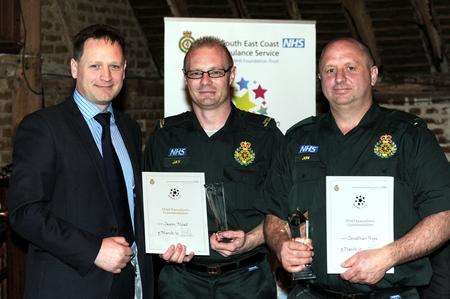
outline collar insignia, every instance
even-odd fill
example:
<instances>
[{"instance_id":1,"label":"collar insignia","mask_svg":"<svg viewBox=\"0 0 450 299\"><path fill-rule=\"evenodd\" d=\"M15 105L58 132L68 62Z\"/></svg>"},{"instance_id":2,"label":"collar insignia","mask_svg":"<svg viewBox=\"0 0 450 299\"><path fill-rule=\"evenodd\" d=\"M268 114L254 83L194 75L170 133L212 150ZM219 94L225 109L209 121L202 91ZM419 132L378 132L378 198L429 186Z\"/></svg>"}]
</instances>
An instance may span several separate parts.
<instances>
[{"instance_id":1,"label":"collar insignia","mask_svg":"<svg viewBox=\"0 0 450 299\"><path fill-rule=\"evenodd\" d=\"M377 142L374 147L374 153L379 157L384 159L392 157L396 152L397 150L397 146L393 140L392 139L392 135L386 134L381 136Z\"/></svg>"},{"instance_id":2,"label":"collar insignia","mask_svg":"<svg viewBox=\"0 0 450 299\"><path fill-rule=\"evenodd\" d=\"M247 141L241 141L240 143L240 147L237 148L234 153L234 157L235 159L240 165L247 166L254 162L255 157L255 153L251 147L251 143Z\"/></svg>"}]
</instances>

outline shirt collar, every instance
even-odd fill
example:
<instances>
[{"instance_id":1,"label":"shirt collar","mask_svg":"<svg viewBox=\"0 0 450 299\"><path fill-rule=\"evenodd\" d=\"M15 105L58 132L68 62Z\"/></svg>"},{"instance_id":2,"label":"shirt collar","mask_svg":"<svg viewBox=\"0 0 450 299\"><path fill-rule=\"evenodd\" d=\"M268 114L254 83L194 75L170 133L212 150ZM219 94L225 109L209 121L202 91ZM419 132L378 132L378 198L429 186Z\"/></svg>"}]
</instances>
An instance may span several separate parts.
<instances>
[{"instance_id":1,"label":"shirt collar","mask_svg":"<svg viewBox=\"0 0 450 299\"><path fill-rule=\"evenodd\" d=\"M231 103L231 110L225 123L216 133L220 131L227 130L231 128L238 111L238 109L233 105L235 104ZM204 132L203 128L202 128L198 119L194 111L190 111L190 115L192 119L192 127L199 131Z\"/></svg>"},{"instance_id":2,"label":"shirt collar","mask_svg":"<svg viewBox=\"0 0 450 299\"><path fill-rule=\"evenodd\" d=\"M376 121L378 118L378 113L380 110L379 106L377 104L373 103L369 109L365 114L358 125L358 126L365 127L369 127L373 125Z\"/></svg>"},{"instance_id":3,"label":"shirt collar","mask_svg":"<svg viewBox=\"0 0 450 299\"><path fill-rule=\"evenodd\" d=\"M372 103L372 104L368 111L366 112L361 120L357 126L350 131L353 131L362 127L362 128L373 127L376 122L378 118L380 109L379 105L375 103ZM326 113L321 119L321 124L326 127L340 134L342 134L336 123L334 118L331 112Z\"/></svg>"},{"instance_id":4,"label":"shirt collar","mask_svg":"<svg viewBox=\"0 0 450 299\"><path fill-rule=\"evenodd\" d=\"M73 93L73 98L80 111L85 119L85 120L89 120L94 118L94 116L105 111L103 111L96 105L88 100L79 92L75 89ZM106 111L107 111L111 113L111 123L114 123L115 121L114 115L111 103L108 104Z\"/></svg>"}]
</instances>

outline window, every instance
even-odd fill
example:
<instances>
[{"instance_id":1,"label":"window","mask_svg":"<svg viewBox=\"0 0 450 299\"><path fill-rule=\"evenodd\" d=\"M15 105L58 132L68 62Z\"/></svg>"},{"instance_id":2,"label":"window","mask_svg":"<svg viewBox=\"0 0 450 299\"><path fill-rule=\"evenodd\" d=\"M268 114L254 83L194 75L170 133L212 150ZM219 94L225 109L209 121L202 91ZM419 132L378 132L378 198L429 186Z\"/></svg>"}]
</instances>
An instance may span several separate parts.
<instances>
[{"instance_id":1,"label":"window","mask_svg":"<svg viewBox=\"0 0 450 299\"><path fill-rule=\"evenodd\" d=\"M12 53L16 54L20 51L21 47L20 38L20 6L19 0L1 0L0 3L0 53Z\"/></svg>"}]
</instances>

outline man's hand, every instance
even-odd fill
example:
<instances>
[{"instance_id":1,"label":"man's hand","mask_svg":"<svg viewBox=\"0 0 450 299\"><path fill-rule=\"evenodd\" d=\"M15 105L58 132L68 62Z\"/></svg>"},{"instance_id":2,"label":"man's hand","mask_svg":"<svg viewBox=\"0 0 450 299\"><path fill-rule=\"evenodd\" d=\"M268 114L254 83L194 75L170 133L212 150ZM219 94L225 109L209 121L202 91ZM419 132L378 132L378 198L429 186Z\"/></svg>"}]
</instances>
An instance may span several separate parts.
<instances>
[{"instance_id":1,"label":"man's hand","mask_svg":"<svg viewBox=\"0 0 450 299\"><path fill-rule=\"evenodd\" d=\"M341 274L342 278L354 283L370 284L374 284L381 280L387 270L394 266L408 262L415 259L420 258L428 254L450 239L450 210L446 210L426 217L414 226L409 232L399 239L379 249L365 250L357 253L341 265L349 270Z\"/></svg>"},{"instance_id":2,"label":"man's hand","mask_svg":"<svg viewBox=\"0 0 450 299\"><path fill-rule=\"evenodd\" d=\"M264 221L258 225L251 230L246 233L241 230L229 230L216 233L210 236L210 244L212 249L220 253L221 255L226 257L250 251L251 250L264 243L263 225Z\"/></svg>"},{"instance_id":3,"label":"man's hand","mask_svg":"<svg viewBox=\"0 0 450 299\"><path fill-rule=\"evenodd\" d=\"M179 263L188 262L193 258L194 254L193 252L189 253L189 255L186 255L186 246L181 244L176 244L178 245L171 245L165 252L165 253L160 255L160 256L164 261L174 263Z\"/></svg>"},{"instance_id":4,"label":"man's hand","mask_svg":"<svg viewBox=\"0 0 450 299\"><path fill-rule=\"evenodd\" d=\"M312 258L314 254L312 245L307 243L303 242L304 239L297 238L284 241L280 247L279 253L277 251L277 256L283 267L286 271L291 272L297 272L302 270L305 266L305 264L309 264L312 262Z\"/></svg>"},{"instance_id":5,"label":"man's hand","mask_svg":"<svg viewBox=\"0 0 450 299\"><path fill-rule=\"evenodd\" d=\"M342 264L342 267L347 268L346 272L342 273L341 276L344 280L347 280L353 283L368 284L375 284L383 278L387 270L389 270L393 265L389 258L389 254L385 251L388 250L384 247L382 248L369 250L365 250L358 252L348 259Z\"/></svg>"},{"instance_id":6,"label":"man's hand","mask_svg":"<svg viewBox=\"0 0 450 299\"><path fill-rule=\"evenodd\" d=\"M244 252L244 246L246 243L246 236L245 232L240 230L236 231L227 230L229 231L224 231L212 234L210 237L210 243L212 249L218 252L223 256L226 257Z\"/></svg>"},{"instance_id":7,"label":"man's hand","mask_svg":"<svg viewBox=\"0 0 450 299\"><path fill-rule=\"evenodd\" d=\"M126 265L130 260L133 254L131 249L126 241L124 237L109 237L103 239L99 252L94 262L96 266L106 271L113 273L120 273L121 271Z\"/></svg>"}]
</instances>

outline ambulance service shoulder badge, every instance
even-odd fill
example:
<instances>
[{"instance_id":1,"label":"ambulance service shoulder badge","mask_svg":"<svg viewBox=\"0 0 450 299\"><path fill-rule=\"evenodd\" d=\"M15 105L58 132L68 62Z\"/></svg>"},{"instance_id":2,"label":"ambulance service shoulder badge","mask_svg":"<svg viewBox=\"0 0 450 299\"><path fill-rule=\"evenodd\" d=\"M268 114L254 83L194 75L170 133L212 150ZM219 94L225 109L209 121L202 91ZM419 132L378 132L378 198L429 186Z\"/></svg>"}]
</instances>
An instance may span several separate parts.
<instances>
[{"instance_id":1,"label":"ambulance service shoulder badge","mask_svg":"<svg viewBox=\"0 0 450 299\"><path fill-rule=\"evenodd\" d=\"M241 141L239 147L235 150L234 155L235 160L241 165L246 166L247 166L254 162L255 157L255 153L251 147L251 143L247 141Z\"/></svg>"},{"instance_id":2,"label":"ambulance service shoulder badge","mask_svg":"<svg viewBox=\"0 0 450 299\"><path fill-rule=\"evenodd\" d=\"M392 157L397 151L397 146L393 140L392 139L392 135L386 134L381 136L377 142L374 147L374 153L379 157L384 159Z\"/></svg>"}]
</instances>

